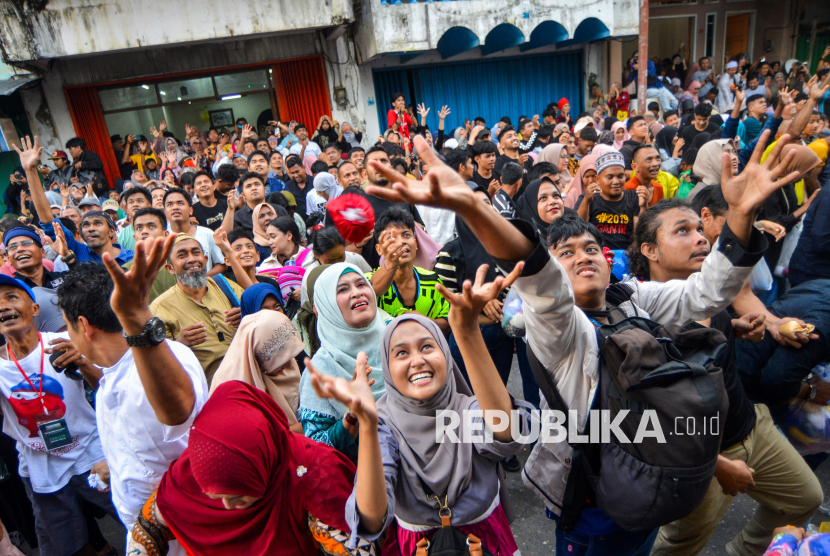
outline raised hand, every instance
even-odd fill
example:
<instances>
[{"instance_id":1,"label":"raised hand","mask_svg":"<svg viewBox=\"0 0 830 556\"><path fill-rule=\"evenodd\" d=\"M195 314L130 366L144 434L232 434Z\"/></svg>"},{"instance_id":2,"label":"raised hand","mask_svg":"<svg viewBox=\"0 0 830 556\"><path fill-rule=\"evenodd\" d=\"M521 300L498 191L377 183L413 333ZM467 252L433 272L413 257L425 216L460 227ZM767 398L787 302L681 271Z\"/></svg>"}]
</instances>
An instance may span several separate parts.
<instances>
[{"instance_id":1,"label":"raised hand","mask_svg":"<svg viewBox=\"0 0 830 556\"><path fill-rule=\"evenodd\" d=\"M162 120L159 125L159 132L162 132L166 130L167 129L167 125L166 120Z\"/></svg>"},{"instance_id":2,"label":"raised hand","mask_svg":"<svg viewBox=\"0 0 830 556\"><path fill-rule=\"evenodd\" d=\"M404 245L402 242L398 242L394 230L383 233L381 244L381 249L385 260L384 263L384 268L389 272L395 272L399 267L399 261L403 251ZM391 270L387 267L387 262L391 263L396 267Z\"/></svg>"},{"instance_id":3,"label":"raised hand","mask_svg":"<svg viewBox=\"0 0 830 556\"><path fill-rule=\"evenodd\" d=\"M735 97L735 106L736 106L740 107L744 100L745 96L745 91L744 91L740 89L736 89L734 93Z\"/></svg>"},{"instance_id":4,"label":"raised hand","mask_svg":"<svg viewBox=\"0 0 830 556\"><path fill-rule=\"evenodd\" d=\"M39 146L39 140L37 136L34 136L33 142L28 135L21 140L21 142L23 149L18 148L16 144L12 143L13 147L20 157L20 163L24 170L35 169L40 161L43 152L43 148Z\"/></svg>"},{"instance_id":5,"label":"raised hand","mask_svg":"<svg viewBox=\"0 0 830 556\"><path fill-rule=\"evenodd\" d=\"M158 129L154 126L153 125L150 129L150 131L151 135L157 139L160 137L160 133Z\"/></svg>"},{"instance_id":6,"label":"raised hand","mask_svg":"<svg viewBox=\"0 0 830 556\"><path fill-rule=\"evenodd\" d=\"M817 76L813 76L808 83L811 98L817 102L821 101L825 94L830 88L830 72L824 76L824 78L819 85Z\"/></svg>"},{"instance_id":7,"label":"raised hand","mask_svg":"<svg viewBox=\"0 0 830 556\"><path fill-rule=\"evenodd\" d=\"M337 378L323 374L314 366L309 358L305 358L306 370L311 373L311 383L318 397L325 399L335 399L348 407L350 413L362 423L369 425L377 423L378 416L375 401L371 389L372 381L368 379L371 369L368 365L368 358L365 352L360 352L357 357L356 364L352 381L348 381L341 377Z\"/></svg>"},{"instance_id":8,"label":"raised hand","mask_svg":"<svg viewBox=\"0 0 830 556\"><path fill-rule=\"evenodd\" d=\"M730 155L723 152L721 186L724 197L731 209L744 216L753 216L767 198L778 189L798 177L800 172L794 171L786 175L782 175L786 170L788 163L795 157L795 149L791 150L783 160L779 159L783 146L789 141L790 137L787 133L778 141L765 162L761 165L760 161L771 130L765 130L757 143L749 162L740 174L734 176Z\"/></svg>"},{"instance_id":9,"label":"raised hand","mask_svg":"<svg viewBox=\"0 0 830 556\"><path fill-rule=\"evenodd\" d=\"M784 88L779 90L779 96L780 102L784 105L788 105L792 100L792 93L788 87L784 87Z\"/></svg>"},{"instance_id":10,"label":"raised hand","mask_svg":"<svg viewBox=\"0 0 830 556\"><path fill-rule=\"evenodd\" d=\"M426 107L424 103L420 103L419 105L418 103L417 111L419 115L422 119L422 121L426 118L431 109L432 108L426 108Z\"/></svg>"},{"instance_id":11,"label":"raised hand","mask_svg":"<svg viewBox=\"0 0 830 556\"><path fill-rule=\"evenodd\" d=\"M243 141L253 135L253 126L249 124L245 124L242 128L241 139Z\"/></svg>"},{"instance_id":12,"label":"raised hand","mask_svg":"<svg viewBox=\"0 0 830 556\"><path fill-rule=\"evenodd\" d=\"M61 223L57 220L53 220L52 224L55 236L55 240L53 241L51 246L54 251L64 259L68 257L70 253Z\"/></svg>"},{"instance_id":13,"label":"raised hand","mask_svg":"<svg viewBox=\"0 0 830 556\"><path fill-rule=\"evenodd\" d=\"M244 192L239 195L240 196L235 196L232 194L228 196L228 201L229 205L232 205L235 210L239 210L248 204L247 203Z\"/></svg>"},{"instance_id":14,"label":"raised hand","mask_svg":"<svg viewBox=\"0 0 830 556\"><path fill-rule=\"evenodd\" d=\"M60 189L59 192L62 198L67 199L69 198L69 192L67 184L63 183L62 182L59 186Z\"/></svg>"},{"instance_id":15,"label":"raised hand","mask_svg":"<svg viewBox=\"0 0 830 556\"><path fill-rule=\"evenodd\" d=\"M488 269L488 265L482 265L477 269L475 284L471 284L469 280L463 283L461 293L452 293L440 283L435 286L439 292L443 295L450 305L449 322L453 329L466 326L478 326L478 316L489 302L496 299L504 289L511 286L520 275L524 266L524 262L519 262L507 277L498 276L493 282L483 283Z\"/></svg>"},{"instance_id":16,"label":"raised hand","mask_svg":"<svg viewBox=\"0 0 830 556\"><path fill-rule=\"evenodd\" d=\"M440 120L444 120L451 112L450 108L446 105L444 105L438 113L439 118Z\"/></svg>"},{"instance_id":17,"label":"raised hand","mask_svg":"<svg viewBox=\"0 0 830 556\"><path fill-rule=\"evenodd\" d=\"M125 320L131 321L136 320L141 323L142 328L148 319L141 315L149 312L149 293L159 271L167 259L175 241L177 235L171 234L164 238L150 239L136 243L133 265L129 272L125 271L107 251L102 256L103 262L113 279L114 287L110 300L111 307L123 324Z\"/></svg>"},{"instance_id":18,"label":"raised hand","mask_svg":"<svg viewBox=\"0 0 830 556\"><path fill-rule=\"evenodd\" d=\"M220 227L214 232L213 237L216 245L222 252L224 254L229 257L232 255L231 245L228 240L227 233L224 229Z\"/></svg>"},{"instance_id":19,"label":"raised hand","mask_svg":"<svg viewBox=\"0 0 830 556\"><path fill-rule=\"evenodd\" d=\"M474 207L477 202L473 192L460 175L442 162L430 148L423 137L417 134L414 140L415 147L420 154L423 161L428 164L430 170L423 180L410 179L396 171L392 167L380 164L374 160L369 162L372 168L390 181L391 186L387 188L370 185L367 189L368 194L391 201L412 204L420 204L456 210Z\"/></svg>"},{"instance_id":20,"label":"raised hand","mask_svg":"<svg viewBox=\"0 0 830 556\"><path fill-rule=\"evenodd\" d=\"M492 198L501 188L501 184L499 180L495 179L492 179L488 187L488 195Z\"/></svg>"}]
</instances>

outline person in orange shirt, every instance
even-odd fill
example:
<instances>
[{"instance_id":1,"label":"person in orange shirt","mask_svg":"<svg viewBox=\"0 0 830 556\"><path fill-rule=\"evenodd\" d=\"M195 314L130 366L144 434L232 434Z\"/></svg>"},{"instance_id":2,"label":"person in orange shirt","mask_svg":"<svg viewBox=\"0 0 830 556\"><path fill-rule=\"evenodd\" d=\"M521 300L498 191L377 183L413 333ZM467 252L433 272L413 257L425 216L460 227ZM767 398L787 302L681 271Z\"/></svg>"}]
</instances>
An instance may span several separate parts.
<instances>
[{"instance_id":1,"label":"person in orange shirt","mask_svg":"<svg viewBox=\"0 0 830 556\"><path fill-rule=\"evenodd\" d=\"M638 186L646 186L649 190L649 197L648 206L652 206L661 200L665 197L662 184L656 181L662 162L661 158L656 148L649 144L644 144L637 147L633 152L631 165L633 171L631 177L625 184L624 189L631 190L636 190Z\"/></svg>"}]
</instances>

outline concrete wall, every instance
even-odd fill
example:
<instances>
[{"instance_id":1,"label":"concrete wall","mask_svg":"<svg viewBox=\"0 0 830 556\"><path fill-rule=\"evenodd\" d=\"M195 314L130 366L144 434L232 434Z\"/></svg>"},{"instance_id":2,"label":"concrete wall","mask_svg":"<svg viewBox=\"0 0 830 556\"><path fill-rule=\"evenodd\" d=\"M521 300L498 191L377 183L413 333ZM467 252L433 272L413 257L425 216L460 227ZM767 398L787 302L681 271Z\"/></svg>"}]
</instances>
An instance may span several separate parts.
<instances>
[{"instance_id":1,"label":"concrete wall","mask_svg":"<svg viewBox=\"0 0 830 556\"><path fill-rule=\"evenodd\" d=\"M4 0L0 5L0 45L4 61L14 62L111 52L119 50L160 46L328 27L348 23L354 19L351 0L252 0L231 3L215 0L195 2L188 0L166 0L162 2L128 2L120 0L55 0L47 2L26 2L19 0Z\"/></svg>"},{"instance_id":2,"label":"concrete wall","mask_svg":"<svg viewBox=\"0 0 830 556\"><path fill-rule=\"evenodd\" d=\"M527 40L535 28L544 21L554 21L563 25L571 38L580 22L589 18L597 18L608 28L612 36L636 34L638 27L638 2L633 0L510 0L495 2L480 1L411 3L407 4L384 5L378 0L370 0L362 3L356 39L362 54L366 59L371 59L380 54L431 50L436 48L439 40L446 31L453 27L462 26L472 30L483 45L487 34L499 24L510 23L519 29Z\"/></svg>"}]
</instances>

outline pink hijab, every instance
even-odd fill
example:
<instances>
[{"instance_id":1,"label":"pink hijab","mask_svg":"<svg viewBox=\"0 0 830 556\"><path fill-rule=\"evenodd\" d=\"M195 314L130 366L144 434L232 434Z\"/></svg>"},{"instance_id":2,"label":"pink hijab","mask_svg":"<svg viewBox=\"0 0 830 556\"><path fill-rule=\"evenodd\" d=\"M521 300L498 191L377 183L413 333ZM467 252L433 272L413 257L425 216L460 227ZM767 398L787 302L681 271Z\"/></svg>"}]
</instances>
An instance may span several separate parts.
<instances>
[{"instance_id":1,"label":"pink hijab","mask_svg":"<svg viewBox=\"0 0 830 556\"><path fill-rule=\"evenodd\" d=\"M591 154L598 157L612 152L619 152L617 149L610 145L602 144L598 143L592 150Z\"/></svg>"},{"instance_id":2,"label":"pink hijab","mask_svg":"<svg viewBox=\"0 0 830 556\"><path fill-rule=\"evenodd\" d=\"M592 152L592 154L587 155L581 159L579 169L571 181L567 192L564 198L564 206L573 209L578 198L585 193L585 186L583 182L583 174L589 169L596 170L596 161L600 156Z\"/></svg>"},{"instance_id":3,"label":"pink hijab","mask_svg":"<svg viewBox=\"0 0 830 556\"><path fill-rule=\"evenodd\" d=\"M624 123L618 121L611 126L611 131L614 135L614 141L613 145L615 149L619 151L623 147L623 142L630 139L631 137ZM625 130L625 135L622 141L618 141L616 138L616 130L621 129Z\"/></svg>"},{"instance_id":4,"label":"pink hijab","mask_svg":"<svg viewBox=\"0 0 830 556\"><path fill-rule=\"evenodd\" d=\"M699 100L698 95L693 92L694 87L700 88L702 84L698 81L692 81L684 92L680 99L682 100L688 97L692 99L694 106L698 106Z\"/></svg>"},{"instance_id":5,"label":"pink hijab","mask_svg":"<svg viewBox=\"0 0 830 556\"><path fill-rule=\"evenodd\" d=\"M303 160L303 165L305 169L307 175L312 176L312 172L311 167L313 163L317 161L317 157L313 154L306 154Z\"/></svg>"},{"instance_id":6,"label":"pink hijab","mask_svg":"<svg viewBox=\"0 0 830 556\"><path fill-rule=\"evenodd\" d=\"M691 65L686 74L685 81L684 85L685 89L689 89L692 81L692 78L697 71L700 71L700 67L698 63L694 61Z\"/></svg>"}]
</instances>

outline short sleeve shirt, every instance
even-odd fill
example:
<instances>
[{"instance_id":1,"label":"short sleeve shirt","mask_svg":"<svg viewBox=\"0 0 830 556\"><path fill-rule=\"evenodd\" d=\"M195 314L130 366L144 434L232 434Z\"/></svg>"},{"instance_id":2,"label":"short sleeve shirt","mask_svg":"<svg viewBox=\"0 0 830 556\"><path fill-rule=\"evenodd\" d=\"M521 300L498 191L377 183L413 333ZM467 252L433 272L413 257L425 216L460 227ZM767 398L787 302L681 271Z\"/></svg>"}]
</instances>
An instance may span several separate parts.
<instances>
[{"instance_id":1,"label":"short sleeve shirt","mask_svg":"<svg viewBox=\"0 0 830 556\"><path fill-rule=\"evenodd\" d=\"M826 165L828 157L828 151L830 151L830 144L828 144L828 141L822 138L815 141L809 144L808 147L816 153L819 157L821 161L818 167L822 168Z\"/></svg>"},{"instance_id":2,"label":"short sleeve shirt","mask_svg":"<svg viewBox=\"0 0 830 556\"><path fill-rule=\"evenodd\" d=\"M50 363L48 353L43 358L43 371L41 379L41 347L39 343L27 356L17 360L20 368L10 358L0 359L0 406L5 417L3 421L3 432L15 440L19 458L19 474L30 479L33 491L37 493L53 493L64 487L73 476L87 473L93 465L105 459L98 433L95 411L86 400L82 381L72 380L63 373L56 372ZM71 439L71 444L48 452L39 434L38 423L45 407L50 416L48 420L64 419ZM51 341L57 339L68 339L65 334L41 333L43 345L47 350Z\"/></svg>"},{"instance_id":3,"label":"short sleeve shirt","mask_svg":"<svg viewBox=\"0 0 830 556\"><path fill-rule=\"evenodd\" d=\"M618 201L607 201L597 194L591 202L588 222L595 225L601 233L606 246L613 250L627 249L631 242L635 224L634 220L639 214L639 201L636 192L631 190L624 190L623 198ZM577 206L581 205L584 195L577 201Z\"/></svg>"},{"instance_id":4,"label":"short sleeve shirt","mask_svg":"<svg viewBox=\"0 0 830 556\"><path fill-rule=\"evenodd\" d=\"M417 283L417 296L413 306L408 306L404 304L396 286L393 282L388 291L377 298L378 307L392 316L396 317L410 311L414 311L431 319L448 318L450 306L446 299L439 293L435 286L442 282L437 273L416 266L414 270ZM374 271L366 274L367 278L371 279Z\"/></svg>"}]
</instances>

